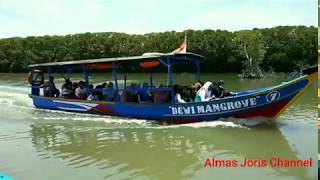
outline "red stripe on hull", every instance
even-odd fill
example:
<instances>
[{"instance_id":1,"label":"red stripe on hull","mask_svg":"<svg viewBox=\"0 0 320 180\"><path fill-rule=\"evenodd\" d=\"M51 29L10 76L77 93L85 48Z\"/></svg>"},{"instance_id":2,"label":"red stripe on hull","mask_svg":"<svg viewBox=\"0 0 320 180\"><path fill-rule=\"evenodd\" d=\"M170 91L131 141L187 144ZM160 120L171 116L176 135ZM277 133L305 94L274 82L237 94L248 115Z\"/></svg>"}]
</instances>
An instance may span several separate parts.
<instances>
[{"instance_id":1,"label":"red stripe on hull","mask_svg":"<svg viewBox=\"0 0 320 180\"><path fill-rule=\"evenodd\" d=\"M275 117L279 111L281 111L290 101L291 100L283 102L282 102L272 105L267 106L267 107L255 110L248 111L240 114L234 117L239 118L258 117L269 117L267 118Z\"/></svg>"},{"instance_id":2,"label":"red stripe on hull","mask_svg":"<svg viewBox=\"0 0 320 180\"><path fill-rule=\"evenodd\" d=\"M90 109L89 112L92 113L104 114L109 115L116 115L115 111L112 109L110 109L106 106L102 104L101 104L97 105L97 106Z\"/></svg>"}]
</instances>

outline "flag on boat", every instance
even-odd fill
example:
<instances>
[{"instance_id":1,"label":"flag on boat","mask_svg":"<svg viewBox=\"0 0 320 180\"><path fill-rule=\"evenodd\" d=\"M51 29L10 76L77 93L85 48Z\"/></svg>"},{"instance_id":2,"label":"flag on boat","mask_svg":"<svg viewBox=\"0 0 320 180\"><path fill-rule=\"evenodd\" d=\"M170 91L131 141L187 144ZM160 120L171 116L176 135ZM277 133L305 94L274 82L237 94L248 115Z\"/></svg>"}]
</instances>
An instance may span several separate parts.
<instances>
[{"instance_id":1,"label":"flag on boat","mask_svg":"<svg viewBox=\"0 0 320 180\"><path fill-rule=\"evenodd\" d=\"M172 53L186 53L187 51L187 42L186 33L184 39L184 40L180 46L180 47L173 51Z\"/></svg>"}]
</instances>

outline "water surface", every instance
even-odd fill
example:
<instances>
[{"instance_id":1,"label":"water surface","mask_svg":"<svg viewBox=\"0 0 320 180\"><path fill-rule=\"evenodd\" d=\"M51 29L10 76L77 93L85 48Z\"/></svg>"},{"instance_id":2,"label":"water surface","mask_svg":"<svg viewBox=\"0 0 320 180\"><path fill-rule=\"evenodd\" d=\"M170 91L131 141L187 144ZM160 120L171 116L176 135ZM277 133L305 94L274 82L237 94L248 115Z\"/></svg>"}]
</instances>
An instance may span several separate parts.
<instances>
[{"instance_id":1,"label":"water surface","mask_svg":"<svg viewBox=\"0 0 320 180\"><path fill-rule=\"evenodd\" d=\"M26 180L59 179L63 180L110 179L234 179L317 179L317 109L316 84L310 89L282 114L276 123L255 125L247 123L243 124L236 123L231 120L183 125L164 126L140 120L62 112L36 109L28 97L29 87L25 79L26 74L0 74L0 172L4 172L17 179ZM239 160L248 159L269 159L274 156L286 159L306 159L313 158L314 167L310 168L217 168L204 168L206 158ZM233 91L246 90L271 86L292 78L284 73L280 75L261 80L242 80L237 78L236 74L202 74L201 80L214 80L224 79L226 88ZM190 84L194 78L191 74L177 74L174 81L183 84ZM148 77L143 74L129 74L128 78L138 82L148 81ZM92 83L101 83L110 78L110 74L98 74L91 77L95 79ZM155 84L166 83L166 74L154 74ZM62 85L63 79L56 74L57 86ZM78 74L72 79L80 80L82 75Z\"/></svg>"}]
</instances>

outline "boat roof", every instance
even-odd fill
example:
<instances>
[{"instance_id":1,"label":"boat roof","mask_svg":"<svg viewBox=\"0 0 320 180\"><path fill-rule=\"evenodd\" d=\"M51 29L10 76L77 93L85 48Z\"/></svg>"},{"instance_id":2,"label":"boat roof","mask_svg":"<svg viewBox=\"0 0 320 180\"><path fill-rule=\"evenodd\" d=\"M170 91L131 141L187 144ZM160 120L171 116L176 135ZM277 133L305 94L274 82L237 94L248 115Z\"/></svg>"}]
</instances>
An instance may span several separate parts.
<instances>
[{"instance_id":1,"label":"boat roof","mask_svg":"<svg viewBox=\"0 0 320 180\"><path fill-rule=\"evenodd\" d=\"M50 63L34 64L28 66L29 68L42 67L63 66L75 65L88 64L107 63L109 62L130 61L137 61L142 60L146 61L148 60L163 59L167 58L179 60L191 60L189 59L198 60L203 59L203 56L202 56L198 54L188 52L186 53L169 53L165 54L161 53L147 53L141 56L122 57L108 58L91 59L79 60L70 61L54 62Z\"/></svg>"}]
</instances>

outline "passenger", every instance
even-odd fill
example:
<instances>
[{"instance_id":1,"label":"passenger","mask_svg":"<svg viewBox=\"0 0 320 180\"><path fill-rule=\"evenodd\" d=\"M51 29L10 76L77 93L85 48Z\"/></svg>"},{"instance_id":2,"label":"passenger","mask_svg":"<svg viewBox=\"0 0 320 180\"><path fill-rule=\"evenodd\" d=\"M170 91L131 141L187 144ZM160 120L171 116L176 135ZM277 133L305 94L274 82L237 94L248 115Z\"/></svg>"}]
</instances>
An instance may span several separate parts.
<instances>
[{"instance_id":1,"label":"passenger","mask_svg":"<svg viewBox=\"0 0 320 180\"><path fill-rule=\"evenodd\" d=\"M56 87L54 81L54 77L52 76L50 76L49 79L50 80L45 82L43 87L44 95L44 96L49 97L59 97L60 92Z\"/></svg>"},{"instance_id":2,"label":"passenger","mask_svg":"<svg viewBox=\"0 0 320 180\"><path fill-rule=\"evenodd\" d=\"M108 83L103 83L101 86L102 90L104 88L106 88L107 84Z\"/></svg>"},{"instance_id":3,"label":"passenger","mask_svg":"<svg viewBox=\"0 0 320 180\"><path fill-rule=\"evenodd\" d=\"M104 83L100 85L97 85L95 89L102 89L106 88L107 84L108 83Z\"/></svg>"},{"instance_id":4,"label":"passenger","mask_svg":"<svg viewBox=\"0 0 320 180\"><path fill-rule=\"evenodd\" d=\"M225 91L223 86L221 85L223 85L223 81L221 80L218 82L213 83L213 88L212 92L215 97L219 98L223 98L225 95Z\"/></svg>"},{"instance_id":5,"label":"passenger","mask_svg":"<svg viewBox=\"0 0 320 180\"><path fill-rule=\"evenodd\" d=\"M99 97L98 96L97 91L92 91L87 98L87 100L92 101L99 101Z\"/></svg>"},{"instance_id":6,"label":"passenger","mask_svg":"<svg viewBox=\"0 0 320 180\"><path fill-rule=\"evenodd\" d=\"M196 96L196 94L202 86L200 82L195 83L194 85L192 85L191 89L192 87L191 94L192 95L190 95L193 102L195 100Z\"/></svg>"},{"instance_id":7,"label":"passenger","mask_svg":"<svg viewBox=\"0 0 320 180\"><path fill-rule=\"evenodd\" d=\"M202 86L200 82L198 82L194 84L194 87L196 91L197 92Z\"/></svg>"},{"instance_id":8,"label":"passenger","mask_svg":"<svg viewBox=\"0 0 320 180\"><path fill-rule=\"evenodd\" d=\"M120 95L120 101L125 102L126 102L127 97L129 93L128 92L125 88Z\"/></svg>"},{"instance_id":9,"label":"passenger","mask_svg":"<svg viewBox=\"0 0 320 180\"><path fill-rule=\"evenodd\" d=\"M74 93L75 91L79 86L79 84L77 82L73 82L72 87Z\"/></svg>"},{"instance_id":10,"label":"passenger","mask_svg":"<svg viewBox=\"0 0 320 180\"><path fill-rule=\"evenodd\" d=\"M178 85L179 89L179 94L181 98L182 99L186 102L194 102L195 96L196 96L196 92L200 89L201 85L202 84L197 83L193 85L182 86Z\"/></svg>"},{"instance_id":11,"label":"passenger","mask_svg":"<svg viewBox=\"0 0 320 180\"><path fill-rule=\"evenodd\" d=\"M75 97L74 95L73 86L72 82L68 79L66 79L65 82L66 83L62 85L61 94L60 98L61 97L62 98L66 98L70 99Z\"/></svg>"},{"instance_id":12,"label":"passenger","mask_svg":"<svg viewBox=\"0 0 320 180\"><path fill-rule=\"evenodd\" d=\"M75 93L76 98L84 100L86 99L86 91L84 85L85 87L85 83L83 81L79 81L79 86L80 87L76 88Z\"/></svg>"},{"instance_id":13,"label":"passenger","mask_svg":"<svg viewBox=\"0 0 320 180\"><path fill-rule=\"evenodd\" d=\"M182 99L181 95L182 89L181 91L181 87L178 86L180 85L174 85L173 88L174 88L175 100L176 103L185 103L187 102L183 99Z\"/></svg>"},{"instance_id":14,"label":"passenger","mask_svg":"<svg viewBox=\"0 0 320 180\"><path fill-rule=\"evenodd\" d=\"M85 87L86 97L91 93L94 91L94 86L95 85L92 84L88 85L88 88L86 88Z\"/></svg>"},{"instance_id":15,"label":"passenger","mask_svg":"<svg viewBox=\"0 0 320 180\"><path fill-rule=\"evenodd\" d=\"M207 82L197 91L195 99L195 102L204 102L209 101L215 98L216 97L212 94L213 86L212 82Z\"/></svg>"},{"instance_id":16,"label":"passenger","mask_svg":"<svg viewBox=\"0 0 320 180\"><path fill-rule=\"evenodd\" d=\"M97 85L95 89L95 91L99 99L100 100L104 100L103 91L103 90L106 86L108 84L104 83L101 85Z\"/></svg>"},{"instance_id":17,"label":"passenger","mask_svg":"<svg viewBox=\"0 0 320 180\"><path fill-rule=\"evenodd\" d=\"M215 97L221 98L229 96L231 96L236 95L232 92L227 92L224 87L224 85L223 87L224 83L223 80L220 80L214 84L213 87L213 93Z\"/></svg>"},{"instance_id":18,"label":"passenger","mask_svg":"<svg viewBox=\"0 0 320 180\"><path fill-rule=\"evenodd\" d=\"M164 90L164 85L162 84L161 83L158 87L158 89L155 93L154 91L153 97L154 103L162 103L169 102L170 96L168 91L166 90Z\"/></svg>"},{"instance_id":19,"label":"passenger","mask_svg":"<svg viewBox=\"0 0 320 180\"><path fill-rule=\"evenodd\" d=\"M148 89L148 83L146 82L144 82L142 88L139 87L137 92L138 96L138 102L141 103L150 101L151 95Z\"/></svg>"},{"instance_id":20,"label":"passenger","mask_svg":"<svg viewBox=\"0 0 320 180\"><path fill-rule=\"evenodd\" d=\"M103 88L102 93L103 96L106 101L114 101L116 97L116 92L114 88L113 82L110 82L108 83L106 88Z\"/></svg>"},{"instance_id":21,"label":"passenger","mask_svg":"<svg viewBox=\"0 0 320 180\"><path fill-rule=\"evenodd\" d=\"M125 97L126 97L125 101L128 102L133 102L138 103L138 95L137 88L137 84L133 83L129 86L131 87L127 90L126 90L125 94L126 92Z\"/></svg>"}]
</instances>

